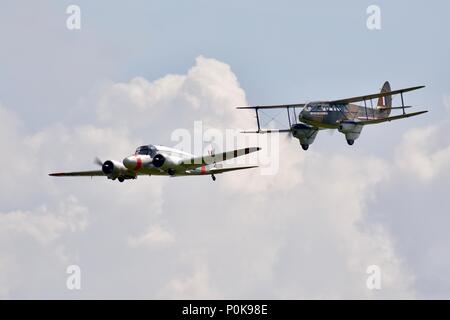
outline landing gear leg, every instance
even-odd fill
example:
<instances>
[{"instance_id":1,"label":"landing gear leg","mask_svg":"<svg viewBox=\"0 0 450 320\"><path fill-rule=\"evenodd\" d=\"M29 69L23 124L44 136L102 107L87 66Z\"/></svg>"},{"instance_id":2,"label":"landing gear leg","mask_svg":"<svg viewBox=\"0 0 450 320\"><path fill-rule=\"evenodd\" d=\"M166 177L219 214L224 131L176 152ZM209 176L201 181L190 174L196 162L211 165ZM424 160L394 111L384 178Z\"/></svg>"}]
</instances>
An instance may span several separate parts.
<instances>
[{"instance_id":1,"label":"landing gear leg","mask_svg":"<svg viewBox=\"0 0 450 320\"><path fill-rule=\"evenodd\" d=\"M348 146L349 144L350 146L354 144L354 140L352 139L347 139Z\"/></svg>"},{"instance_id":2,"label":"landing gear leg","mask_svg":"<svg viewBox=\"0 0 450 320\"><path fill-rule=\"evenodd\" d=\"M211 175L213 181L216 181L216 178L214 174Z\"/></svg>"},{"instance_id":3,"label":"landing gear leg","mask_svg":"<svg viewBox=\"0 0 450 320\"><path fill-rule=\"evenodd\" d=\"M306 151L307 149L308 151L309 145L308 144L301 144L302 149Z\"/></svg>"}]
</instances>

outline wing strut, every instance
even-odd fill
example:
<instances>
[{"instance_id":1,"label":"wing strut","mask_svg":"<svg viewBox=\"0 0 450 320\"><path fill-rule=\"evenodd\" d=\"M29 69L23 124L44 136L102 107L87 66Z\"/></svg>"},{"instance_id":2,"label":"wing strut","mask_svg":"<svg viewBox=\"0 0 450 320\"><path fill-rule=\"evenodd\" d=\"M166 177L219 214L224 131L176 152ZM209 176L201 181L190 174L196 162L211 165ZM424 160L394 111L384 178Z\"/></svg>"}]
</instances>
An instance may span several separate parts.
<instances>
[{"instance_id":1,"label":"wing strut","mask_svg":"<svg viewBox=\"0 0 450 320\"><path fill-rule=\"evenodd\" d=\"M259 117L258 108L255 108L256 116L257 119L258 133L261 131L260 128L260 122Z\"/></svg>"},{"instance_id":2,"label":"wing strut","mask_svg":"<svg viewBox=\"0 0 450 320\"><path fill-rule=\"evenodd\" d=\"M366 120L368 120L367 104L367 103L365 99L364 100L365 112L366 116Z\"/></svg>"},{"instance_id":3,"label":"wing strut","mask_svg":"<svg viewBox=\"0 0 450 320\"><path fill-rule=\"evenodd\" d=\"M404 116L405 114L405 107L404 102L403 93L402 91L400 95L401 95L402 106L403 114Z\"/></svg>"},{"instance_id":4,"label":"wing strut","mask_svg":"<svg viewBox=\"0 0 450 320\"><path fill-rule=\"evenodd\" d=\"M244 133L259 133L282 132L291 132L293 125L297 123L297 115L296 108L301 108L305 107L305 104L287 104L283 105L270 105L248 106L237 106L236 109L254 109L256 114L257 126L257 131L241 131ZM262 111L264 114L264 110L269 109L282 109L286 108L288 119L289 124L289 128L283 129L271 129L267 130L265 129L261 129L260 117L259 116L259 111ZM278 120L274 119L282 112L278 112L276 116L271 118L269 122ZM294 119L290 119L292 114L294 115Z\"/></svg>"},{"instance_id":5,"label":"wing strut","mask_svg":"<svg viewBox=\"0 0 450 320\"><path fill-rule=\"evenodd\" d=\"M288 107L287 109L287 113L288 117L289 127L292 128L291 120L290 115L290 111Z\"/></svg>"},{"instance_id":6,"label":"wing strut","mask_svg":"<svg viewBox=\"0 0 450 320\"><path fill-rule=\"evenodd\" d=\"M374 119L375 115L375 111L373 105L373 101L374 100L370 99L372 112L372 116Z\"/></svg>"}]
</instances>

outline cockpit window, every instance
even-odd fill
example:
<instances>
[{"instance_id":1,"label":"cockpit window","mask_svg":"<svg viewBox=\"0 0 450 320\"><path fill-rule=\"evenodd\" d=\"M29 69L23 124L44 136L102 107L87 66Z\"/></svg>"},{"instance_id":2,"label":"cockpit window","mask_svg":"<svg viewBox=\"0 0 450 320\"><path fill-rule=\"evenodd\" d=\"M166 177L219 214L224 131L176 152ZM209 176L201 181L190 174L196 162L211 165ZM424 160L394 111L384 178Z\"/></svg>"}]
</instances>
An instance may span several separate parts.
<instances>
[{"instance_id":1,"label":"cockpit window","mask_svg":"<svg viewBox=\"0 0 450 320\"><path fill-rule=\"evenodd\" d=\"M138 155L150 155L152 158L156 153L156 148L152 145L148 145L146 146L142 146L137 148L135 154Z\"/></svg>"},{"instance_id":2,"label":"cockpit window","mask_svg":"<svg viewBox=\"0 0 450 320\"><path fill-rule=\"evenodd\" d=\"M313 112L332 112L339 111L345 108L345 106L343 105L337 105L326 103L315 103L311 104L307 104L304 109L308 112L312 111Z\"/></svg>"},{"instance_id":3,"label":"cockpit window","mask_svg":"<svg viewBox=\"0 0 450 320\"><path fill-rule=\"evenodd\" d=\"M311 111L322 111L322 105L320 104L315 104L311 105Z\"/></svg>"},{"instance_id":4,"label":"cockpit window","mask_svg":"<svg viewBox=\"0 0 450 320\"><path fill-rule=\"evenodd\" d=\"M320 112L324 111L328 111L330 110L330 106L328 104L324 104L318 103L316 104L310 105L310 110L313 111Z\"/></svg>"}]
</instances>

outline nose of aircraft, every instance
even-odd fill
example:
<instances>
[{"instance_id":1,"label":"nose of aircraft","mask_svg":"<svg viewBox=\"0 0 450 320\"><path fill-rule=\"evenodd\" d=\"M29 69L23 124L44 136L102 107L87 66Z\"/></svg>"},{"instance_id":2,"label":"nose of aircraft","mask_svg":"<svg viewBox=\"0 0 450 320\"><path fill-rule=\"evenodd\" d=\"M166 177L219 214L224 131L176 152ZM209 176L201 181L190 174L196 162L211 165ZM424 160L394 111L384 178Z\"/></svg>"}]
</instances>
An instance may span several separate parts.
<instances>
[{"instance_id":1,"label":"nose of aircraft","mask_svg":"<svg viewBox=\"0 0 450 320\"><path fill-rule=\"evenodd\" d=\"M301 121L304 116L305 112L304 108L302 111L301 109L301 113L300 111L298 118L299 116L299 121Z\"/></svg>"},{"instance_id":2,"label":"nose of aircraft","mask_svg":"<svg viewBox=\"0 0 450 320\"><path fill-rule=\"evenodd\" d=\"M127 169L134 170L139 170L142 166L142 159L138 156L133 156L135 155L127 157L123 160L123 164Z\"/></svg>"}]
</instances>

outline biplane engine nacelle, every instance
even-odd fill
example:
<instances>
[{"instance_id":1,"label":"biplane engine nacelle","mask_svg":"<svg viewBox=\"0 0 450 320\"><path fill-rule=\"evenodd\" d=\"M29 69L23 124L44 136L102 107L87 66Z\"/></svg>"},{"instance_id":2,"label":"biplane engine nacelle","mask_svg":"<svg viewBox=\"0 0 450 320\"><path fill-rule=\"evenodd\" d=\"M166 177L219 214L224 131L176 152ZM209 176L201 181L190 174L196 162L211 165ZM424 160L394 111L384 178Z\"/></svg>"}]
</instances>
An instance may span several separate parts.
<instances>
[{"instance_id":1,"label":"biplane engine nacelle","mask_svg":"<svg viewBox=\"0 0 450 320\"><path fill-rule=\"evenodd\" d=\"M358 138L362 130L363 126L363 125L353 122L342 122L339 126L338 131L344 134L349 145L353 145L354 141Z\"/></svg>"},{"instance_id":2,"label":"biplane engine nacelle","mask_svg":"<svg viewBox=\"0 0 450 320\"><path fill-rule=\"evenodd\" d=\"M106 160L102 165L102 170L105 175L112 179L114 179L118 177L126 175L127 171L127 168L121 163L117 161L111 160Z\"/></svg>"},{"instance_id":3,"label":"biplane engine nacelle","mask_svg":"<svg viewBox=\"0 0 450 320\"><path fill-rule=\"evenodd\" d=\"M316 128L300 123L301 124L296 124L291 128L292 132L292 135L296 138L300 140L300 143L303 149L306 150L308 149L309 145L313 143L317 135L318 130Z\"/></svg>"},{"instance_id":4,"label":"biplane engine nacelle","mask_svg":"<svg viewBox=\"0 0 450 320\"><path fill-rule=\"evenodd\" d=\"M171 176L175 174L175 169L178 164L178 162L174 159L169 156L158 153L153 158L152 163L154 167L159 168L163 170L168 172Z\"/></svg>"}]
</instances>

